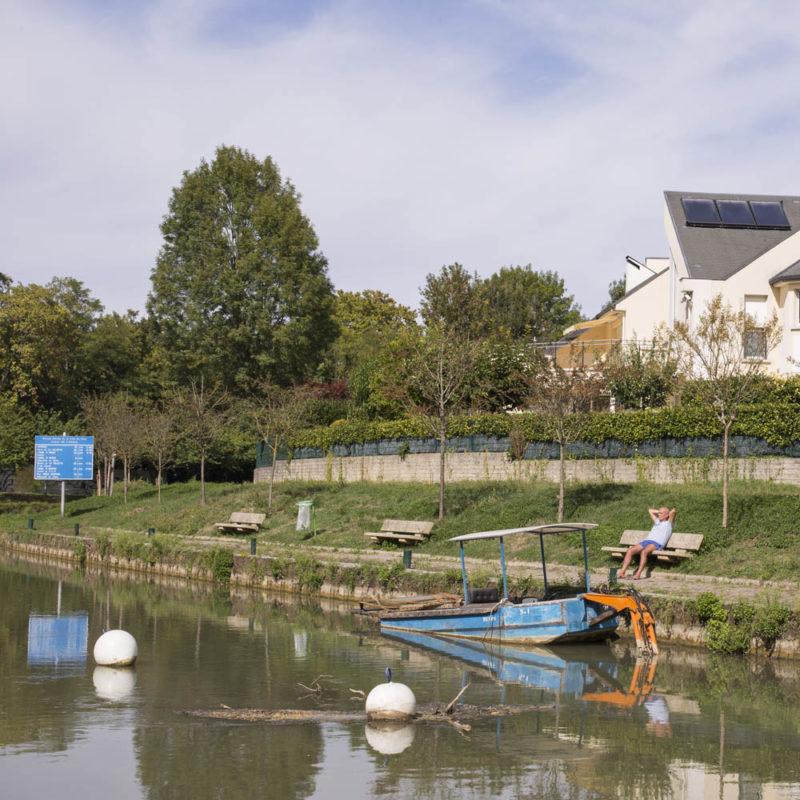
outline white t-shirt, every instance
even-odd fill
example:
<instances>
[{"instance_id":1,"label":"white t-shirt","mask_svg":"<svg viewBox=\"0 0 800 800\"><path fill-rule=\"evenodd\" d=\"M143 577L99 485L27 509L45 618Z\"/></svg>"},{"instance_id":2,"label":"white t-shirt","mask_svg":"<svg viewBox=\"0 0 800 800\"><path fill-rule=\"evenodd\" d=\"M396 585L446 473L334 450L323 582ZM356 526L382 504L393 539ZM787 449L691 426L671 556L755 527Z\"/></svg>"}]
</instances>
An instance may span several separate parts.
<instances>
[{"instance_id":1,"label":"white t-shirt","mask_svg":"<svg viewBox=\"0 0 800 800\"><path fill-rule=\"evenodd\" d=\"M663 548L667 543L673 531L673 525L668 519L662 521L658 520L655 522L647 538L657 543Z\"/></svg>"}]
</instances>

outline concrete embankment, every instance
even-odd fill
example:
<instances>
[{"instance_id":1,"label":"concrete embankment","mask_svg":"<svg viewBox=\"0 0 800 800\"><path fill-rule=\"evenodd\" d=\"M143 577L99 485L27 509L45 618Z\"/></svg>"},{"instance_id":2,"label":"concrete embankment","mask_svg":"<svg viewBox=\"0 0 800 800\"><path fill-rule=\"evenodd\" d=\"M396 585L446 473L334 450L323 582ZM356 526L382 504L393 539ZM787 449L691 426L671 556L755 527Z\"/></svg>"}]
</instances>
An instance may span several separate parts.
<instances>
[{"instance_id":1,"label":"concrete embankment","mask_svg":"<svg viewBox=\"0 0 800 800\"><path fill-rule=\"evenodd\" d=\"M0 533L0 547L36 558L55 560L95 568L130 571L149 575L209 582L224 580L235 586L268 591L296 592L347 601L409 596L409 587L436 587L437 576L460 569L460 559L414 552L412 568L400 570L401 555L398 551L349 549L312 546L286 548L271 544L268 552L251 556L245 540L220 537L191 537L180 550L145 553L144 557L124 557L96 539L29 531L16 533ZM660 642L704 647L707 639L706 630L691 614L691 599L710 591L725 604L779 602L797 612L800 586L797 582L768 582L663 572L656 568L648 579L626 584L637 589L654 608ZM800 659L800 639L794 626L789 626L786 634L775 643L772 657ZM509 560L507 567L510 578L541 578L541 565ZM548 565L548 579L552 582L565 580L575 582L579 570L574 566ZM591 572L592 586L599 586L609 579L607 568ZM496 565L476 559L467 559L467 568L479 570ZM763 643L755 638L750 651L763 654ZM632 636L625 624L620 626L620 636ZM227 563L216 558L221 551L229 556Z\"/></svg>"}]
</instances>

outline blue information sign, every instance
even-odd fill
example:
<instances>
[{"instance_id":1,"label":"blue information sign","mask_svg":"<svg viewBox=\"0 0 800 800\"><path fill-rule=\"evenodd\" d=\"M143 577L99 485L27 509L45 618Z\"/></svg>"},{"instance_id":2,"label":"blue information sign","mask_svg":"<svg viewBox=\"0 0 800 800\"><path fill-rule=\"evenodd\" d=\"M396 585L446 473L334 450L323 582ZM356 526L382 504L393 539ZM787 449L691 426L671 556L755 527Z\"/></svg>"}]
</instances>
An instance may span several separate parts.
<instances>
[{"instance_id":1,"label":"blue information sign","mask_svg":"<svg viewBox=\"0 0 800 800\"><path fill-rule=\"evenodd\" d=\"M35 436L35 453L34 480L91 480L93 476L93 436Z\"/></svg>"}]
</instances>

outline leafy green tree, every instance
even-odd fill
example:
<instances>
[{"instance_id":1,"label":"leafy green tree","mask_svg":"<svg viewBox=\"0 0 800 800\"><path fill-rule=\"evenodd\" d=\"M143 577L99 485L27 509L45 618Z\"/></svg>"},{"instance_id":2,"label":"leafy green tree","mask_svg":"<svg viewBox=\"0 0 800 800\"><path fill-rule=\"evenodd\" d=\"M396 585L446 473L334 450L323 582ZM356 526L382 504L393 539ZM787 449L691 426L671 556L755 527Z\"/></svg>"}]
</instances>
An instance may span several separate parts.
<instances>
[{"instance_id":1,"label":"leafy green tree","mask_svg":"<svg viewBox=\"0 0 800 800\"><path fill-rule=\"evenodd\" d=\"M607 305L613 305L626 294L626 280L624 276L611 282L608 284L609 299Z\"/></svg>"},{"instance_id":2,"label":"leafy green tree","mask_svg":"<svg viewBox=\"0 0 800 800\"><path fill-rule=\"evenodd\" d=\"M161 227L164 242L155 267L147 307L152 320L156 344L161 346L171 378L184 383L197 373L233 392L244 394L265 377L284 386L304 379L316 370L325 351L335 337L332 287L327 275L327 261L318 248L318 240L308 219L302 214L296 189L283 179L271 158L260 161L246 151L226 146L218 148L211 164L204 160L193 172L185 172L180 186L174 189Z\"/></svg>"},{"instance_id":3,"label":"leafy green tree","mask_svg":"<svg viewBox=\"0 0 800 800\"><path fill-rule=\"evenodd\" d=\"M563 330L581 319L580 307L575 304L573 296L565 294L564 281L553 271L533 271L531 264L524 266L504 267L483 282L481 292L485 299L494 329L502 328L510 332L513 338L531 337L538 341L554 341L561 337Z\"/></svg>"},{"instance_id":4,"label":"leafy green tree","mask_svg":"<svg viewBox=\"0 0 800 800\"><path fill-rule=\"evenodd\" d=\"M17 397L10 393L0 394L0 446L0 468L16 470L33 462L34 438L37 433L35 417L30 409L18 402Z\"/></svg>"},{"instance_id":5,"label":"leafy green tree","mask_svg":"<svg viewBox=\"0 0 800 800\"><path fill-rule=\"evenodd\" d=\"M726 529L728 521L728 501L729 439L730 431L739 414L742 405L752 400L760 390L758 378L764 371L768 354L781 342L781 328L777 315L761 323L743 311L736 311L718 294L709 300L695 327L682 322L675 325L676 334L686 354L691 375L698 379L692 388L696 401L710 409L723 428L723 502L722 527Z\"/></svg>"},{"instance_id":6,"label":"leafy green tree","mask_svg":"<svg viewBox=\"0 0 800 800\"><path fill-rule=\"evenodd\" d=\"M334 350L341 365L347 370L364 361L374 359L388 341L400 335L403 330L416 327L415 313L408 307L398 303L388 294L375 290L366 290L362 292L339 291L336 295L334 306L334 317L339 333Z\"/></svg>"},{"instance_id":7,"label":"leafy green tree","mask_svg":"<svg viewBox=\"0 0 800 800\"><path fill-rule=\"evenodd\" d=\"M40 408L57 408L72 397L74 366L79 334L68 311L60 305L52 290L35 284L26 286L16 285L0 295L0 393L10 392L15 394L33 410Z\"/></svg>"},{"instance_id":8,"label":"leafy green tree","mask_svg":"<svg viewBox=\"0 0 800 800\"><path fill-rule=\"evenodd\" d=\"M476 273L472 275L459 263L442 266L438 274L427 274L425 285L421 291L421 315L426 327L452 333L462 337L479 338L490 331L486 300L481 290L481 283Z\"/></svg>"},{"instance_id":9,"label":"leafy green tree","mask_svg":"<svg viewBox=\"0 0 800 800\"><path fill-rule=\"evenodd\" d=\"M665 405L669 397L676 393L678 380L681 373L681 361L679 349L673 334L660 329L651 341L646 343L634 341L619 344L611 352L601 369L602 375L619 408L633 409L654 408Z\"/></svg>"}]
</instances>

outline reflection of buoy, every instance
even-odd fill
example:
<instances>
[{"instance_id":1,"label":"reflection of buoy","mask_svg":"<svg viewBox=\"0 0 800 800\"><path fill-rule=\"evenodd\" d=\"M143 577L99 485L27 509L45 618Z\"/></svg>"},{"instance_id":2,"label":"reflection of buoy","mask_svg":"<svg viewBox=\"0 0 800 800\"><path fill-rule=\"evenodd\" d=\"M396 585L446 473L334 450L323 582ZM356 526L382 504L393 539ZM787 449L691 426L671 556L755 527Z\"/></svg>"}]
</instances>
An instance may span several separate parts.
<instances>
[{"instance_id":1,"label":"reflection of buoy","mask_svg":"<svg viewBox=\"0 0 800 800\"><path fill-rule=\"evenodd\" d=\"M96 666L93 673L93 681L97 695L103 699L116 702L126 699L132 692L135 686L136 674L133 669L121 669L104 666Z\"/></svg>"},{"instance_id":2,"label":"reflection of buoy","mask_svg":"<svg viewBox=\"0 0 800 800\"><path fill-rule=\"evenodd\" d=\"M411 745L414 739L416 728L415 724L408 724L389 721L368 722L365 727L366 740L373 749L384 755L393 755L401 753Z\"/></svg>"},{"instance_id":3,"label":"reflection of buoy","mask_svg":"<svg viewBox=\"0 0 800 800\"><path fill-rule=\"evenodd\" d=\"M391 670L387 667L386 672L388 682L374 687L367 696L365 707L369 720L406 720L412 718L416 711L416 699L410 688L403 684L392 682Z\"/></svg>"},{"instance_id":4,"label":"reflection of buoy","mask_svg":"<svg viewBox=\"0 0 800 800\"><path fill-rule=\"evenodd\" d=\"M134 637L126 631L120 630L111 630L102 634L95 643L93 653L96 663L103 666L125 666L133 664L136 660L138 653L137 643Z\"/></svg>"}]
</instances>

